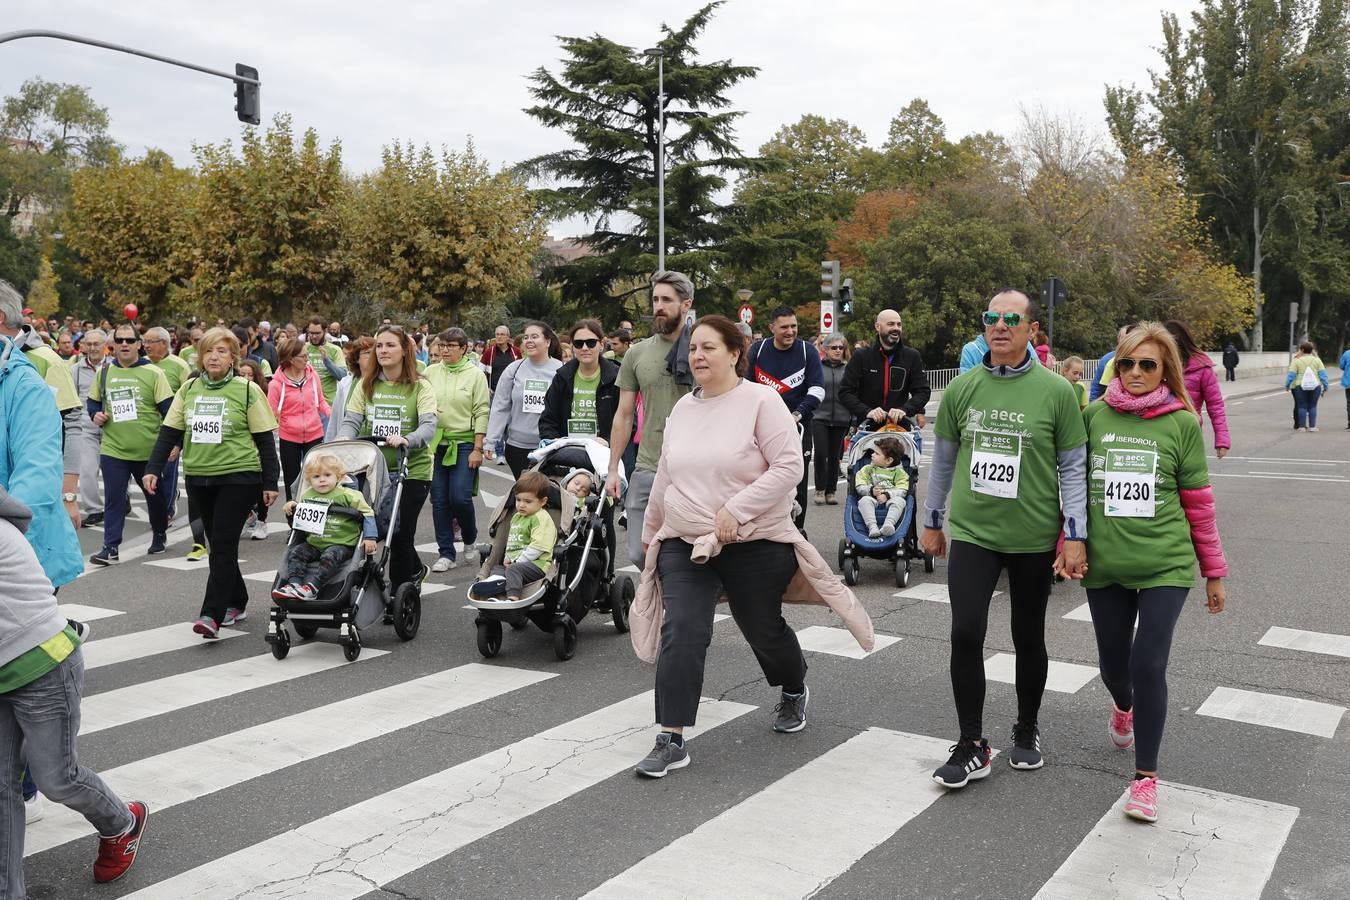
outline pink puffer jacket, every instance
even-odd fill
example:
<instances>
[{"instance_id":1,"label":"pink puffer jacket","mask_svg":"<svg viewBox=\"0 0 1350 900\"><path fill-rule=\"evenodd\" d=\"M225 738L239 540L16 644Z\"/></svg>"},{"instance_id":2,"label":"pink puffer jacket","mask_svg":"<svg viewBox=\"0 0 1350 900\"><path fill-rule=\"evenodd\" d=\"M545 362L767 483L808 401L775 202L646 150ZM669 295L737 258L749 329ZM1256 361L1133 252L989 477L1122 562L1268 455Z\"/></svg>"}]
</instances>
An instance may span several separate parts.
<instances>
[{"instance_id":1,"label":"pink puffer jacket","mask_svg":"<svg viewBox=\"0 0 1350 900\"><path fill-rule=\"evenodd\" d=\"M298 388L289 383L284 372L275 372L268 389L268 401L279 423L279 435L282 440L294 443L306 443L323 439L327 418L331 413L331 409L324 396L314 369L307 363L303 379L303 386Z\"/></svg>"},{"instance_id":2,"label":"pink puffer jacket","mask_svg":"<svg viewBox=\"0 0 1350 900\"><path fill-rule=\"evenodd\" d=\"M1223 398L1218 381L1213 371L1214 365L1206 354L1197 352L1191 356L1186 365L1184 373L1185 386L1194 404L1197 416L1200 416L1203 424L1202 408L1207 408L1211 424L1215 434L1215 447L1227 449L1232 446L1226 420L1226 413Z\"/></svg>"}]
</instances>

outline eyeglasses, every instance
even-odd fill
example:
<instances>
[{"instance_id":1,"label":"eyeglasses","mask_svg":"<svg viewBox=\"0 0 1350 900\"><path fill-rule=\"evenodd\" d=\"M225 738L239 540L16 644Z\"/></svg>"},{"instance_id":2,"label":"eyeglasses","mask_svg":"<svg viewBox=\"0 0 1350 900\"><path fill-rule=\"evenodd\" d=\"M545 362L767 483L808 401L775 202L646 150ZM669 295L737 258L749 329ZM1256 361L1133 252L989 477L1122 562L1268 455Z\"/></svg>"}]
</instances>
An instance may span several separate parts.
<instances>
[{"instance_id":1,"label":"eyeglasses","mask_svg":"<svg viewBox=\"0 0 1350 900\"><path fill-rule=\"evenodd\" d=\"M135 337L114 337L114 343L128 345L139 343L140 339Z\"/></svg>"},{"instance_id":2,"label":"eyeglasses","mask_svg":"<svg viewBox=\"0 0 1350 900\"><path fill-rule=\"evenodd\" d=\"M576 339L574 338L572 342L574 348L589 349L594 349L600 344L600 340L597 338L583 339Z\"/></svg>"},{"instance_id":3,"label":"eyeglasses","mask_svg":"<svg viewBox=\"0 0 1350 900\"><path fill-rule=\"evenodd\" d=\"M1023 319L1023 314L1012 312L1000 313L991 311L987 311L981 315L983 323L987 327L993 327L997 325L1000 319L1010 328L1014 328L1019 326Z\"/></svg>"},{"instance_id":4,"label":"eyeglasses","mask_svg":"<svg viewBox=\"0 0 1350 900\"><path fill-rule=\"evenodd\" d=\"M843 345L832 345L827 347L827 351L843 351L846 347Z\"/></svg>"},{"instance_id":5,"label":"eyeglasses","mask_svg":"<svg viewBox=\"0 0 1350 900\"><path fill-rule=\"evenodd\" d=\"M306 333L308 337L313 338L317 338L325 336L326 332L315 332L311 331Z\"/></svg>"},{"instance_id":6,"label":"eyeglasses","mask_svg":"<svg viewBox=\"0 0 1350 900\"><path fill-rule=\"evenodd\" d=\"M1127 372L1133 370L1136 366L1145 373L1151 374L1157 370L1160 364L1157 360L1149 359L1136 359L1128 357L1115 358L1115 367L1118 372Z\"/></svg>"}]
</instances>

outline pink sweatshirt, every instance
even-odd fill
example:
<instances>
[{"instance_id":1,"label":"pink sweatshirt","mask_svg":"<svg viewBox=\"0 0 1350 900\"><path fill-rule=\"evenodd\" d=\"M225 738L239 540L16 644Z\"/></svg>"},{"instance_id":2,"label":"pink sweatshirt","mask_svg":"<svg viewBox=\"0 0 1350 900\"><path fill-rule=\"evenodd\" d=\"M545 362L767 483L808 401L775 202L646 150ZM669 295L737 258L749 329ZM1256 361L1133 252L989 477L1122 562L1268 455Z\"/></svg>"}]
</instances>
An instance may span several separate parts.
<instances>
[{"instance_id":1,"label":"pink sweatshirt","mask_svg":"<svg viewBox=\"0 0 1350 900\"><path fill-rule=\"evenodd\" d=\"M1213 363L1205 353L1195 353L1189 358L1184 371L1184 380L1186 389L1191 398L1197 414L1203 422L1202 408L1207 408L1215 436L1215 448L1231 448L1231 441L1226 421L1226 412L1220 387L1213 371Z\"/></svg>"},{"instance_id":2,"label":"pink sweatshirt","mask_svg":"<svg viewBox=\"0 0 1350 900\"><path fill-rule=\"evenodd\" d=\"M319 379L312 366L306 364L303 387L297 388L290 384L284 372L275 372L268 389L268 401L279 423L279 435L282 440L294 443L306 443L322 439L325 431L324 418L331 414L331 409L324 396L319 383Z\"/></svg>"}]
</instances>

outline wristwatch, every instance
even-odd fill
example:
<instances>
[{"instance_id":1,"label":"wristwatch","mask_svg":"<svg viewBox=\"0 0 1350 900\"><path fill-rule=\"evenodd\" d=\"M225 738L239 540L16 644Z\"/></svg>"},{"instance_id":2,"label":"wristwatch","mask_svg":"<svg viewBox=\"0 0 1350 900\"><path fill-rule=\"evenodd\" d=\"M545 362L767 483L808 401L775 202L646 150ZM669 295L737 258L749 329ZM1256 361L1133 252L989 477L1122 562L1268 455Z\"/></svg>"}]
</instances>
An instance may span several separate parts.
<instances>
[{"instance_id":1,"label":"wristwatch","mask_svg":"<svg viewBox=\"0 0 1350 900\"><path fill-rule=\"evenodd\" d=\"M62 494L62 498L63 502L68 503L75 502L77 498L76 494L72 492L66 492Z\"/></svg>"}]
</instances>

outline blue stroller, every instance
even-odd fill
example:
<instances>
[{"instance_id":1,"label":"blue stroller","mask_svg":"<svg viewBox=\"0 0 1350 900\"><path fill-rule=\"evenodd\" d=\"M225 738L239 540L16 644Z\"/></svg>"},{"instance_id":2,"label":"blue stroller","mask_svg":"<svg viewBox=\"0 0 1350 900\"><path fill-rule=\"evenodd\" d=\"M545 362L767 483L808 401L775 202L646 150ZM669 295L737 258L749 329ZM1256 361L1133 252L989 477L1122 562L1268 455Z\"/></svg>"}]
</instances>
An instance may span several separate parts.
<instances>
[{"instance_id":1,"label":"blue stroller","mask_svg":"<svg viewBox=\"0 0 1350 900\"><path fill-rule=\"evenodd\" d=\"M846 458L847 492L844 507L844 536L838 544L838 563L845 582L850 587L858 584L861 558L882 559L894 565L896 585L903 588L908 586L912 560L922 559L925 573L934 572L933 558L919 549L917 537L917 486L919 465L922 459L921 447L917 434L905 431L873 431L860 429L854 436ZM909 486L904 498L904 510L893 535L869 538L869 527L863 520L854 483L859 470L871 461L873 443L884 437L896 438L904 452L900 462L909 474ZM883 504L876 511L878 525L884 520L886 508Z\"/></svg>"}]
</instances>

